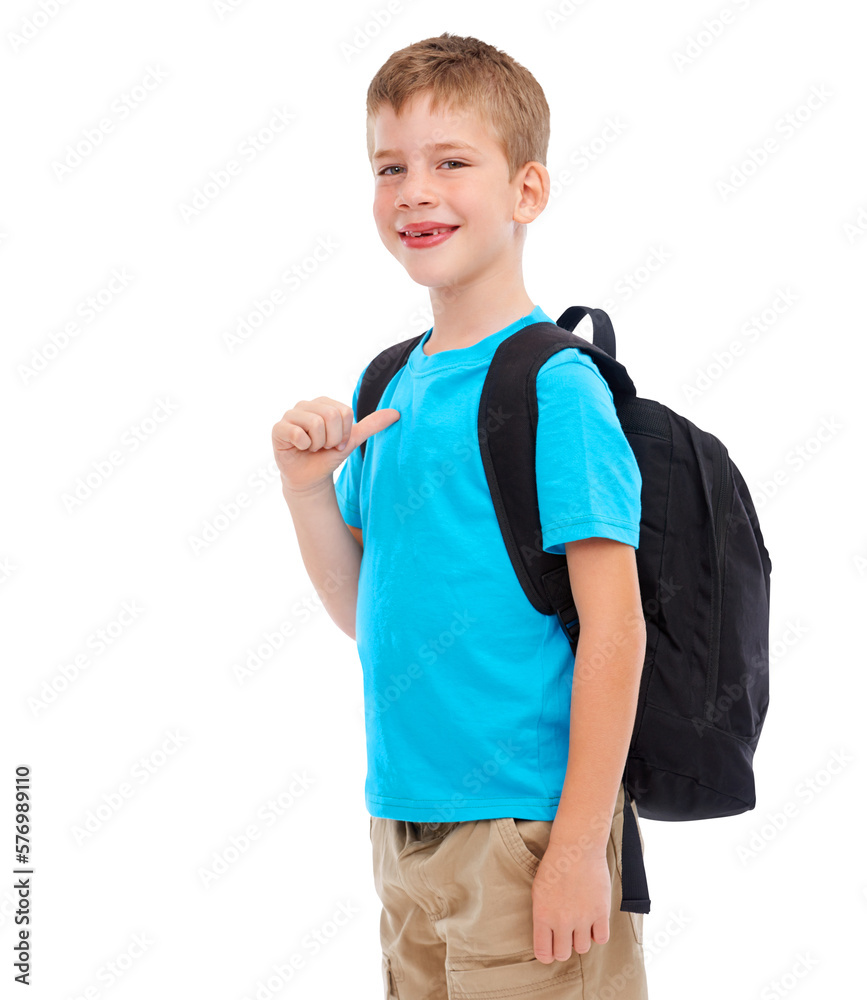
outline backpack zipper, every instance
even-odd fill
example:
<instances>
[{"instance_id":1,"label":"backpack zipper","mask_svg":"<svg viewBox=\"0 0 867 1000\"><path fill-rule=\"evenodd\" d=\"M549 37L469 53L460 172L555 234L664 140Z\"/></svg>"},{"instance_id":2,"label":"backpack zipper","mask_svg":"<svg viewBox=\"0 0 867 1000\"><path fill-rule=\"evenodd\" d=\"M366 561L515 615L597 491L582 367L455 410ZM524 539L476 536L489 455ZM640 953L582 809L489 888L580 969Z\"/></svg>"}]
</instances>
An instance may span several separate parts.
<instances>
[{"instance_id":1,"label":"backpack zipper","mask_svg":"<svg viewBox=\"0 0 867 1000\"><path fill-rule=\"evenodd\" d=\"M709 657L705 709L706 720L711 724L716 713L715 703L718 683L722 604L724 581L724 557L729 518L729 510L732 499L732 478L725 448L719 440L715 439L715 461L714 480L716 495L713 513L713 529L717 552L717 573L714 578L709 641Z\"/></svg>"}]
</instances>

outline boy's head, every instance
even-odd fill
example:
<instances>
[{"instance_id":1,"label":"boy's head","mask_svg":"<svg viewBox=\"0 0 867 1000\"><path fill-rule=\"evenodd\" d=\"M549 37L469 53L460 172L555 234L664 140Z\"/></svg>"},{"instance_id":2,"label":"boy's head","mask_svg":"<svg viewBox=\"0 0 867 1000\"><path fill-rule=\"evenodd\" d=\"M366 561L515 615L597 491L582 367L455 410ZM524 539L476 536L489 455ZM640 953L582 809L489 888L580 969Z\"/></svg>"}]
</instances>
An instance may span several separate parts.
<instances>
[{"instance_id":1,"label":"boy's head","mask_svg":"<svg viewBox=\"0 0 867 1000\"><path fill-rule=\"evenodd\" d=\"M431 286L464 283L476 274L501 268L504 255L519 265L526 225L544 209L550 188L545 165L549 135L549 109L542 89L531 73L505 53L477 39L445 34L412 44L392 54L371 81L367 96L367 146L376 184L374 214L382 241L419 283ZM463 230L458 237L444 236L424 250L401 230L431 222ZM445 256L434 248L451 245Z\"/></svg>"},{"instance_id":2,"label":"boy's head","mask_svg":"<svg viewBox=\"0 0 867 1000\"><path fill-rule=\"evenodd\" d=\"M367 143L369 160L374 154L374 122L384 105L389 105L399 118L405 105L418 95L429 94L431 111L448 106L454 111L474 111L493 133L508 163L508 181L512 181L519 168L531 160L545 165L550 131L550 112L543 90L531 73L504 52L475 38L446 33L413 44L393 53L375 75L369 86L367 96Z\"/></svg>"}]
</instances>

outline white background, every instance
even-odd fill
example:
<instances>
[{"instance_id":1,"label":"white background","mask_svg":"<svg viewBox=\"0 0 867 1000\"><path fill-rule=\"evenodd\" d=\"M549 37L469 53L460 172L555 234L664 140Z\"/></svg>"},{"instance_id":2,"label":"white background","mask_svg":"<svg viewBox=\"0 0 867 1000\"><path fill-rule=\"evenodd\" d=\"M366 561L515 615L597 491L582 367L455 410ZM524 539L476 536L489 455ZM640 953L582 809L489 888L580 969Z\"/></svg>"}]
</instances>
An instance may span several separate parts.
<instances>
[{"instance_id":1,"label":"white background","mask_svg":"<svg viewBox=\"0 0 867 1000\"><path fill-rule=\"evenodd\" d=\"M867 587L863 457L864 267L867 256L864 29L857 3L730 2L731 23L719 21L722 3L565 3L555 24L552 2L473 4L451 0L328 4L168 2L10 0L2 9L0 270L4 362L0 370L3 431L0 613L3 623L0 917L3 993L13 996L13 768L33 769L33 997L381 997L379 919L369 851L361 673L355 646L326 616L305 573L272 459L270 428L298 400L325 394L348 402L360 370L381 348L426 330L428 299L380 244L372 219L372 177L365 153L364 106L368 81L393 50L443 31L474 35L506 51L537 75L553 111L548 168L561 185L529 232L523 271L529 296L555 318L571 303L608 307L638 393L662 400L723 440L752 490L773 564L771 705L756 757L757 809L732 819L682 824L643 822L652 911L644 920L651 997L825 998L850 991L861 964L867 895L863 853L864 658L860 630ZM232 348L225 339L319 244L336 244L262 324ZM183 210L234 157L244 169L187 218ZM763 333L747 342L743 326L769 309ZM253 160L239 154L248 135L267 140ZM771 138L778 146L757 169L750 153ZM262 667L239 681L237 670L259 648ZM290 980L268 979L295 955L301 967ZM607 118L622 123L616 142L599 143ZM596 140L597 160L580 170L580 148ZM241 852L231 848L252 824L261 835ZM233 859L220 877L202 878L221 854ZM749 174L727 195L719 188L738 168ZM656 249L668 259L655 272L639 270ZM264 131L278 109L291 118L276 134ZM86 153L71 169L60 166L76 144ZM113 636L101 653L93 645L101 628ZM802 108L790 137L779 123ZM331 922L344 905L354 914L338 927ZM794 301L774 314L779 289ZM725 367L736 341L747 346ZM630 274L639 290L621 295Z\"/></svg>"}]
</instances>

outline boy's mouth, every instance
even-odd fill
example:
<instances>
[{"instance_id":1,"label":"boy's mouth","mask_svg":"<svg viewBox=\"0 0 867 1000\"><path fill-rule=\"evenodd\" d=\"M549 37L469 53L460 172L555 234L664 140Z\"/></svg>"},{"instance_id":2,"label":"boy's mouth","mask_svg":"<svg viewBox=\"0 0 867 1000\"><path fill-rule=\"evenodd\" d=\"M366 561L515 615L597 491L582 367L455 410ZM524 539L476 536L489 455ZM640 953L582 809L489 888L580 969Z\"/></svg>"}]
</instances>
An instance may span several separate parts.
<instances>
[{"instance_id":1,"label":"boy's mouth","mask_svg":"<svg viewBox=\"0 0 867 1000\"><path fill-rule=\"evenodd\" d=\"M437 226L422 228L407 228L399 231L401 241L405 246L424 247L437 245L449 238L451 234L459 228L458 226Z\"/></svg>"}]
</instances>

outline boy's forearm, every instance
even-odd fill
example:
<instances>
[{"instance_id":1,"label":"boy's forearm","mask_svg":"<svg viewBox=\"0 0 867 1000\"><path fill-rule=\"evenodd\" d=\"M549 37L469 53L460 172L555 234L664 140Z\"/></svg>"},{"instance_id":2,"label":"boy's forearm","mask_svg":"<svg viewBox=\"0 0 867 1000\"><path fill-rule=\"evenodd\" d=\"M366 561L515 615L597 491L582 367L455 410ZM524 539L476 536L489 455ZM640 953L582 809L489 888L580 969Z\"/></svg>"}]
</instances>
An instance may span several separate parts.
<instances>
[{"instance_id":1,"label":"boy's forearm","mask_svg":"<svg viewBox=\"0 0 867 1000\"><path fill-rule=\"evenodd\" d=\"M292 517L303 561L309 577L326 611L338 627L352 638L356 639L356 614L358 586L362 549L351 533L340 512L333 482L318 490L295 494L283 482L283 494Z\"/></svg>"},{"instance_id":2,"label":"boy's forearm","mask_svg":"<svg viewBox=\"0 0 867 1000\"><path fill-rule=\"evenodd\" d=\"M580 846L590 854L605 854L620 782L622 778L635 719L638 693L645 653L646 633L643 618L637 615L632 625L612 635L608 629L582 628L579 634L573 679L568 760L560 801L550 836L551 842Z\"/></svg>"}]
</instances>

